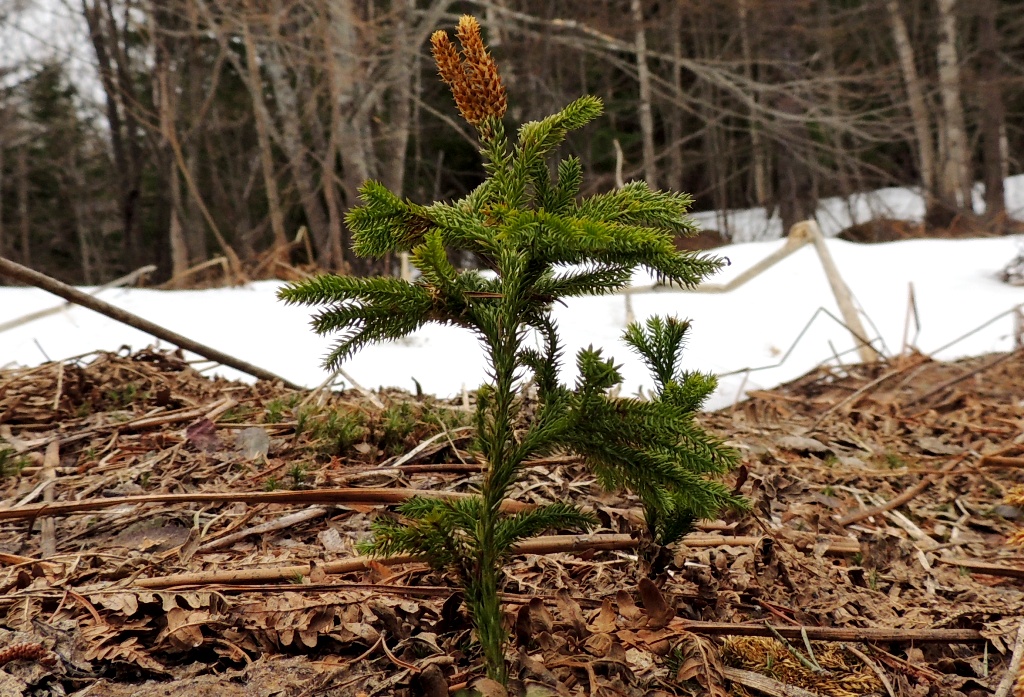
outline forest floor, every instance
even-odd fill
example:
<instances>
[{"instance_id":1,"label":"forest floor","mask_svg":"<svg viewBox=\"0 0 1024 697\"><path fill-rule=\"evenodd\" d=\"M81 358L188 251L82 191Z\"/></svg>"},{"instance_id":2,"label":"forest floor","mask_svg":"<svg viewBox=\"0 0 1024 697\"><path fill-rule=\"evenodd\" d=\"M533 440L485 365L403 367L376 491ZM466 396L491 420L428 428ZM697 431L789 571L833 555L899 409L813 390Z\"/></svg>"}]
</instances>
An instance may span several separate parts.
<instances>
[{"instance_id":1,"label":"forest floor","mask_svg":"<svg viewBox=\"0 0 1024 697\"><path fill-rule=\"evenodd\" d=\"M206 378L175 353L95 354L0 375L0 695L181 696L447 695L474 683L481 672L461 598L449 580L416 559L370 560L359 557L354 544L367 535L371 519L419 489L465 495L480 479L479 461L470 446L472 393L453 403L401 393L294 391L266 382L250 385ZM740 449L744 465L730 478L753 503L753 513L705 523L670 551L640 545L641 514L633 496L601 492L586 467L568 455L532 462L515 490L515 506L570 499L594 508L603 526L588 536L545 536L523 544L508 566L505 593L514 694L551 695L971 695L1009 695L1024 644L1024 556L1021 552L1024 469L1024 350L947 364L912 354L885 363L824 368L723 411L702 415L701 422ZM488 697L501 692L476 682Z\"/></svg>"}]
</instances>

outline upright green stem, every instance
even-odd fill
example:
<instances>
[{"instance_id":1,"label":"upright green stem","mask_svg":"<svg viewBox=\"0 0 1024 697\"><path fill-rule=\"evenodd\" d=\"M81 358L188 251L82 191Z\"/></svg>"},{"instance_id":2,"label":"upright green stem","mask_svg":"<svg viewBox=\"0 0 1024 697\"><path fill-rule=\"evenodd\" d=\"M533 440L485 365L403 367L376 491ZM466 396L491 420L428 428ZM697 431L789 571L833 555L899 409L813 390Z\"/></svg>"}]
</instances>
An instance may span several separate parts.
<instances>
[{"instance_id":1,"label":"upright green stem","mask_svg":"<svg viewBox=\"0 0 1024 697\"><path fill-rule=\"evenodd\" d=\"M517 324L511 311L503 320L507 323L497 340L490 347L495 374L495 393L486 448L489 465L485 474L481 492L484 504L478 526L479 550L473 579L466 579L468 602L477 624L477 630L487 666L487 676L505 685L508 677L504 657L506 637L498 593L499 568L498 563L503 550L496 549L495 530L500 512L500 505L512 480L516 463L510 459L514 393L513 389L517 354L519 347Z\"/></svg>"}]
</instances>

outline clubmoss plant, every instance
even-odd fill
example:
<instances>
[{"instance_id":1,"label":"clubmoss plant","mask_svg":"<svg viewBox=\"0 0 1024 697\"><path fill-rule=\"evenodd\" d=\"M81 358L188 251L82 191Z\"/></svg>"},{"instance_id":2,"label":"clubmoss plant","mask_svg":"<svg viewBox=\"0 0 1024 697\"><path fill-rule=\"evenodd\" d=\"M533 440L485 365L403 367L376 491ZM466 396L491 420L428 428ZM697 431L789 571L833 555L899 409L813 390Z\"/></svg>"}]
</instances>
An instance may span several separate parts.
<instances>
[{"instance_id":1,"label":"clubmoss plant","mask_svg":"<svg viewBox=\"0 0 1024 697\"><path fill-rule=\"evenodd\" d=\"M487 179L462 200L421 205L400 199L378 182L366 182L360 191L364 204L347 214L356 254L376 257L407 251L421 275L416 281L325 275L291 284L279 292L285 302L322 306L311 322L318 334L343 333L324 361L332 369L366 344L400 338L433 321L474 331L486 351L490 382L479 390L475 418L477 447L486 464L479 496L456 501L416 498L399 507L400 519L378 518L367 551L381 555L421 553L436 567L454 572L462 583L490 678L507 681L504 653L506 637L498 595L503 565L516 542L548 530L587 530L597 521L575 503L561 502L510 515L501 509L526 460L560 449L583 455L606 487L628 487L643 500L652 537L666 544L685 532L693 520L717 515L722 507L743 503L715 478L735 465L736 453L702 431L693 417L714 387L714 377L678 371L687 322L657 319L629 328L625 338L656 375L657 395L649 401L611 397L609 391L623 379L614 363L592 347L576 356L579 377L572 387L559 382L559 368L563 350L552 314L552 304L569 297L610 293L626 285L639 266L669 282L692 287L719 268L721 260L676 251L673 236L695 231L685 214L691 199L683 194L652 190L642 181L610 193L580 198L582 166L574 156L561 161L553 174L546 160L572 130L580 128L602 113L601 101L591 96L580 98L552 116L520 126L515 144L509 144L501 119L506 109L506 92L474 18L463 16L458 25L459 52L443 31L432 35L433 56L462 116L478 130ZM527 378L535 383L540 405L526 425L520 419L520 389ZM492 273L458 270L449 261L447 249L472 251Z\"/></svg>"}]
</instances>

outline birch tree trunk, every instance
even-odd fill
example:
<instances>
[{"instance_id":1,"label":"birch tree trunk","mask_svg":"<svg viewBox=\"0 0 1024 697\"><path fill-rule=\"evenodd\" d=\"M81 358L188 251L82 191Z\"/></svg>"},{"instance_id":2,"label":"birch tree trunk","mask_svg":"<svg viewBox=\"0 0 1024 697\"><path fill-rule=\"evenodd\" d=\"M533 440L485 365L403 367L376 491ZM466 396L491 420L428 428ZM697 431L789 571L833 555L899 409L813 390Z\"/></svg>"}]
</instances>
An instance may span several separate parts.
<instances>
[{"instance_id":1,"label":"birch tree trunk","mask_svg":"<svg viewBox=\"0 0 1024 697\"><path fill-rule=\"evenodd\" d=\"M639 102L638 111L642 142L643 166L646 181L652 189L658 189L658 179L651 98L650 74L647 59L647 46L642 4L642 0L631 0L631 10L635 32L634 47L637 65L639 89Z\"/></svg>"},{"instance_id":2,"label":"birch tree trunk","mask_svg":"<svg viewBox=\"0 0 1024 697\"><path fill-rule=\"evenodd\" d=\"M942 130L941 176L939 183L940 198L962 209L973 210L971 191L972 183L971 161L967 141L965 120L961 96L961 76L956 44L958 37L956 11L956 0L936 0L940 23L939 39L936 49L940 93L943 117L940 126Z\"/></svg>"}]
</instances>

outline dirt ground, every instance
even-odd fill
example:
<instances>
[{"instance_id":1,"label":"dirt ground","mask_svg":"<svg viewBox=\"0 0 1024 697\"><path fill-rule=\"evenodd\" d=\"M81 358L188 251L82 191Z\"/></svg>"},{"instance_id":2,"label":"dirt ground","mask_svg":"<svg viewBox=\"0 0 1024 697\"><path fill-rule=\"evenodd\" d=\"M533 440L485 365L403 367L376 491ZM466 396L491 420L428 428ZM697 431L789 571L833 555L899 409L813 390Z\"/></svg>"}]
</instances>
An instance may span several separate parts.
<instances>
[{"instance_id":1,"label":"dirt ground","mask_svg":"<svg viewBox=\"0 0 1024 697\"><path fill-rule=\"evenodd\" d=\"M487 696L503 693L480 679L480 665L458 589L419 560L368 560L355 552L371 521L417 491L471 493L482 469L472 447L472 393L451 403L397 392L294 391L266 382L248 385L207 378L175 354L149 350L130 355L99 353L68 362L0 373L0 695L182 696L447 695L472 686ZM563 455L533 462L515 492L519 505L571 499L593 507L603 526L588 536L550 535L524 544L506 570L505 602L511 635L512 694L551 695L999 695L1010 694L1023 650L1024 350L942 364L915 353L880 364L823 368L701 420L743 452L743 465L730 479L753 503L753 514L705 522L672 550L644 544L640 510L633 496L600 491L584 463Z\"/></svg>"}]
</instances>

